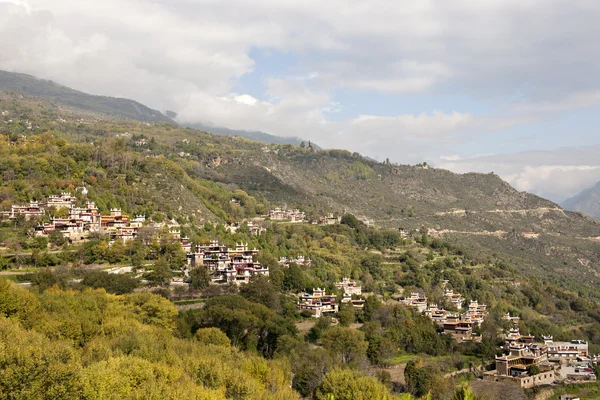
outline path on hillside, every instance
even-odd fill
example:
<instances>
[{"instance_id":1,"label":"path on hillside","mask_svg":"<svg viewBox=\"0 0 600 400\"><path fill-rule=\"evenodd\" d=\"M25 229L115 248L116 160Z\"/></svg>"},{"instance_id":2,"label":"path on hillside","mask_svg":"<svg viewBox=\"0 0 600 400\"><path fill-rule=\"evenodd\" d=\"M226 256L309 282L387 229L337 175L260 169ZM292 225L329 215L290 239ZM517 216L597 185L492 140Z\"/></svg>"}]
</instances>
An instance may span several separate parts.
<instances>
[{"instance_id":1,"label":"path on hillside","mask_svg":"<svg viewBox=\"0 0 600 400\"><path fill-rule=\"evenodd\" d=\"M500 209L488 210L469 210L461 209L449 211L436 212L435 215L437 216L450 215L461 215L472 214L495 213L497 214L502 213L514 213L518 214L525 215L532 213L544 214L550 212L556 212L565 215L565 213L563 209L555 207L538 207L540 208L526 209L512 209L504 210Z\"/></svg>"}]
</instances>

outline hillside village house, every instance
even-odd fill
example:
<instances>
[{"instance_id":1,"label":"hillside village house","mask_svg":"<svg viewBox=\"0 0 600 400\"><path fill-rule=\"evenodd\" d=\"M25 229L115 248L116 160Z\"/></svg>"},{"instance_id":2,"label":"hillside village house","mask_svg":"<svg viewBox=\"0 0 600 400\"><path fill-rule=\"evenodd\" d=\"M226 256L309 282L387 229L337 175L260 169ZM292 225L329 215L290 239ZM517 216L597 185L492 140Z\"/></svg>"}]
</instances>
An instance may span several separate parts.
<instances>
[{"instance_id":1,"label":"hillside village house","mask_svg":"<svg viewBox=\"0 0 600 400\"><path fill-rule=\"evenodd\" d=\"M333 213L328 213L328 215L323 217L318 218L316 222L317 224L322 225L333 225L337 224L341 222L341 216L337 216Z\"/></svg>"},{"instance_id":2,"label":"hillside village house","mask_svg":"<svg viewBox=\"0 0 600 400\"><path fill-rule=\"evenodd\" d=\"M535 342L535 337L532 335L521 335L518 327L514 327L509 330L509 333L505 337L505 343L504 348L508 348L512 345L517 344L521 344L529 346Z\"/></svg>"},{"instance_id":3,"label":"hillside village house","mask_svg":"<svg viewBox=\"0 0 600 400\"><path fill-rule=\"evenodd\" d=\"M333 314L338 312L339 308L337 302L336 296L332 295L326 295L325 289L318 288L313 290L313 294L305 293L299 298L298 309L310 311L312 317L319 318L325 314Z\"/></svg>"},{"instance_id":4,"label":"hillside village house","mask_svg":"<svg viewBox=\"0 0 600 400\"><path fill-rule=\"evenodd\" d=\"M444 334L453 336L458 343L473 341L474 339L472 329L473 331L473 323L462 319L456 315L448 315L444 321L442 322L442 326L444 330Z\"/></svg>"},{"instance_id":5,"label":"hillside village house","mask_svg":"<svg viewBox=\"0 0 600 400\"><path fill-rule=\"evenodd\" d=\"M548 359L557 361L568 360L575 360L579 358L589 358L588 347L588 343L582 340L573 340L569 342L554 342L552 336L543 336L544 342L548 349Z\"/></svg>"},{"instance_id":6,"label":"hillside village house","mask_svg":"<svg viewBox=\"0 0 600 400\"><path fill-rule=\"evenodd\" d=\"M483 322L487 314L486 308L488 307L484 304L479 304L477 300L469 302L468 311L462 315L463 319L472 322L476 326L480 326Z\"/></svg>"},{"instance_id":7,"label":"hillside village house","mask_svg":"<svg viewBox=\"0 0 600 400\"><path fill-rule=\"evenodd\" d=\"M265 232L266 232L266 228L263 227L252 221L247 221L246 224L248 228L249 233L253 235L257 236ZM238 231L242 224L238 223L233 223L226 226L225 229L232 233L236 233Z\"/></svg>"},{"instance_id":8,"label":"hillside village house","mask_svg":"<svg viewBox=\"0 0 600 400\"><path fill-rule=\"evenodd\" d=\"M364 309L365 301L364 299L353 299L351 294L348 294L344 293L341 302L343 304L351 304L355 310L360 310Z\"/></svg>"},{"instance_id":9,"label":"hillside village house","mask_svg":"<svg viewBox=\"0 0 600 400\"><path fill-rule=\"evenodd\" d=\"M344 294L353 295L361 295L362 291L361 286L356 283L356 281L351 280L348 278L343 278L341 282L339 282L335 283L336 288L342 290Z\"/></svg>"},{"instance_id":10,"label":"hillside village house","mask_svg":"<svg viewBox=\"0 0 600 400\"><path fill-rule=\"evenodd\" d=\"M22 215L26 221L43 215L44 215L44 210L40 206L38 202L33 201L26 205L11 205L11 211L3 213L3 216L12 219L16 218L20 215Z\"/></svg>"},{"instance_id":11,"label":"hillside village house","mask_svg":"<svg viewBox=\"0 0 600 400\"><path fill-rule=\"evenodd\" d=\"M444 321L449 317L453 315L445 310L439 308L437 304L433 303L434 304L429 304L424 312L424 316L425 315L434 321L439 326L443 326Z\"/></svg>"},{"instance_id":12,"label":"hillside village house","mask_svg":"<svg viewBox=\"0 0 600 400\"><path fill-rule=\"evenodd\" d=\"M358 296L362 294L362 289L360 285L358 285L356 281L351 280L348 278L343 278L342 281L335 283L336 288L340 289L343 293L343 297L341 301L342 304L351 304L354 309L361 310L364 308L365 300L363 299L353 299L352 297L353 295Z\"/></svg>"},{"instance_id":13,"label":"hillside village house","mask_svg":"<svg viewBox=\"0 0 600 400\"><path fill-rule=\"evenodd\" d=\"M427 308L427 298L423 291L417 291L411 293L410 297L405 298L402 302L403 304L411 307L415 307L419 312L425 312ZM435 307L437 308L437 304Z\"/></svg>"},{"instance_id":14,"label":"hillside village house","mask_svg":"<svg viewBox=\"0 0 600 400\"><path fill-rule=\"evenodd\" d=\"M422 290L417 290L408 297L400 301L405 305L417 308L417 310L434 321L439 327L443 328L443 332L454 337L456 341L460 343L469 341L473 341L477 342L481 341L481 336L473 334L473 329L481 325L487 316L487 306L476 301L471 301L468 306L467 311L461 314L457 313L452 313L440 307L434 303L429 304L427 298ZM455 293L449 289L445 289L444 298L458 309L462 309L464 300L460 293ZM443 281L443 287L447 285L449 281Z\"/></svg>"},{"instance_id":15,"label":"hillside village house","mask_svg":"<svg viewBox=\"0 0 600 400\"><path fill-rule=\"evenodd\" d=\"M70 208L77 202L77 198L73 196L68 192L64 192L59 195L52 195L48 197L48 199L40 204L43 208L47 209L53 207L57 209L64 207L66 208Z\"/></svg>"},{"instance_id":16,"label":"hillside village house","mask_svg":"<svg viewBox=\"0 0 600 400\"><path fill-rule=\"evenodd\" d=\"M528 388L541 385L553 383L556 379L555 371L551 365L547 362L547 347L543 345L537 344L528 345L522 344L513 344L508 349L509 354L496 357L496 370L485 374L483 379L509 382L514 383L524 388ZM540 373L536 375L530 375L527 370L533 365L539 366Z\"/></svg>"},{"instance_id":17,"label":"hillside village house","mask_svg":"<svg viewBox=\"0 0 600 400\"><path fill-rule=\"evenodd\" d=\"M459 293L455 293L450 289L445 289L445 294L444 294L448 302L458 309L462 309L463 304L464 300L461 294Z\"/></svg>"},{"instance_id":18,"label":"hillside village house","mask_svg":"<svg viewBox=\"0 0 600 400\"><path fill-rule=\"evenodd\" d=\"M94 202L88 201L81 207L76 206L77 198L68 192L63 192L59 195L51 195L46 200L38 202L31 202L26 206L12 205L11 211L0 214L1 216L13 219L22 214L27 220L44 215L50 210L56 210L67 209L67 217L51 217L49 223L43 223L33 229L34 236L47 236L57 231L70 241L84 240L88 238L90 233L97 232L109 235L111 240L121 239L130 240L136 237L138 229L144 225L146 217L138 215L132 220L119 209L111 209L109 215L102 215ZM87 189L79 186L78 191L83 194L87 193Z\"/></svg>"},{"instance_id":19,"label":"hillside village house","mask_svg":"<svg viewBox=\"0 0 600 400\"><path fill-rule=\"evenodd\" d=\"M237 284L249 282L250 278L255 275L261 275L268 276L269 272L268 268L264 267L258 262L254 260L259 251L256 249L249 249L248 244L241 243L236 245L235 249L230 249L225 246L220 244L217 240L212 240L208 246L198 246L187 254L188 265L192 268L199 266L205 266L211 275L211 279L213 283L233 283Z\"/></svg>"}]
</instances>

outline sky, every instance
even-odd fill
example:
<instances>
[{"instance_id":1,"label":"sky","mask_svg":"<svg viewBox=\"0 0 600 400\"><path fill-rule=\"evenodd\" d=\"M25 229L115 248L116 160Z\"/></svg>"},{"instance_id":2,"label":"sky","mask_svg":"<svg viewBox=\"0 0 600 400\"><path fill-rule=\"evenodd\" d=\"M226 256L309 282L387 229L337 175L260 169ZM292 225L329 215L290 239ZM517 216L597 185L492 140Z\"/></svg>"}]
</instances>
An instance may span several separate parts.
<instances>
[{"instance_id":1,"label":"sky","mask_svg":"<svg viewBox=\"0 0 600 400\"><path fill-rule=\"evenodd\" d=\"M424 162L457 172L495 172L519 190L532 192L559 202L600 181L600 51L600 2L596 0L369 0L251 0L0 0L0 69L32 74L88 93L131 98L156 109L177 111L179 123L200 122L233 129L258 130L281 136L297 136L328 148L344 148L376 159L408 164Z\"/></svg>"}]
</instances>

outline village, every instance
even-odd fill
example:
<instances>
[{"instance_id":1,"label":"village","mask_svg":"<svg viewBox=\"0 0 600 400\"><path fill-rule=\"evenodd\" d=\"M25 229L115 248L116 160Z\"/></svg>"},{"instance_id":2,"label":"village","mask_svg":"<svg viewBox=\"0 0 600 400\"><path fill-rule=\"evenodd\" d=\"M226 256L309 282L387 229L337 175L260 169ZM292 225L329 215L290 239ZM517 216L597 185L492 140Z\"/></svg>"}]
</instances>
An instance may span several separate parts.
<instances>
[{"instance_id":1,"label":"village","mask_svg":"<svg viewBox=\"0 0 600 400\"><path fill-rule=\"evenodd\" d=\"M211 240L208 245L193 245L188 238L181 235L180 227L175 221L159 223L148 221L144 215L137 215L131 218L116 207L103 215L93 201L87 201L87 189L83 186L76 189L84 200L80 200L70 192L63 192L59 195L52 195L42 201L33 201L25 205L12 205L10 211L0 212L0 219L14 220L21 218L27 221L40 220L47 216L50 222L41 222L33 228L32 235L36 237L49 237L54 234L62 235L69 243L84 242L96 234L108 236L111 244L118 240L129 241L138 237L142 228L161 229L168 229L168 235L170 240L179 242L186 255L187 265L184 269L184 278L188 278L190 269L203 266L207 269L212 284L234 284L247 283L252 276L259 275L268 276L270 272L256 261L257 249L249 249L248 244L239 243L232 249L221 244L216 240ZM339 223L341 217L331 213L323 217L310 221L306 218L305 213L298 210L277 207L261 218L244 222L250 235L259 235L267 231L260 221L267 219L280 222L305 223L328 225ZM282 258L279 263L288 267L291 262L304 266L310 266L311 260L299 256L293 259ZM240 222L228 224L224 227L228 232L236 233L241 226ZM174 277L172 283L176 285L185 284L185 279ZM114 269L120 273L131 271L130 267Z\"/></svg>"},{"instance_id":2,"label":"village","mask_svg":"<svg viewBox=\"0 0 600 400\"><path fill-rule=\"evenodd\" d=\"M487 381L509 383L525 388L552 384L556 382L567 383L581 383L597 381L593 370L593 366L600 361L600 355L590 356L587 342L580 340L571 340L570 342L554 341L552 336L543 336L538 342L533 335L522 335L519 331L518 324L519 318L506 314L503 318L513 326L509 331L503 333L504 343L501 349L504 355L496 356L494 369L483 374L483 379ZM446 302L459 311L454 313L446 310L434 303L430 304L422 291L416 291L399 301L404 305L415 309L435 322L442 332L453 337L457 343L472 342L481 342L481 336L472 332L482 324L487 316L486 305L475 301L466 302L461 294L445 289L444 297ZM316 318L328 315L333 316L340 310L336 294L326 294L325 289L317 288L311 293L305 293L300 297L298 309L309 311L312 316ZM342 304L350 304L357 310L362 310L365 300L358 297L363 294L359 285L355 281L346 278L334 285L343 292ZM444 287L449 283L444 281Z\"/></svg>"},{"instance_id":3,"label":"village","mask_svg":"<svg viewBox=\"0 0 600 400\"><path fill-rule=\"evenodd\" d=\"M42 201L32 201L25 205L12 205L10 211L0 212L0 219L6 219L13 220L19 218L29 221L50 214L48 223L42 223L35 227L35 236L48 236L54 232L60 232L69 242L84 241L93 233L108 234L112 240L130 240L136 237L139 229L146 225L146 217L142 215L137 215L132 218L122 212L119 208L111 209L108 215L103 215L93 201L85 201L83 206L77 208L78 198L69 192L63 192L59 195L52 195ZM308 219L303 211L296 209L291 209L276 207L263 216L245 222L251 234L258 235L267 230L258 223L266 220L295 223L307 223L323 225L332 225L340 222L342 216L332 213L313 219ZM225 226L228 231L235 233L241 225L238 221ZM85 199L88 192L84 185L76 189ZM232 198L231 203L239 203L238 199ZM170 227L176 226L175 222L171 223Z\"/></svg>"},{"instance_id":4,"label":"village","mask_svg":"<svg viewBox=\"0 0 600 400\"><path fill-rule=\"evenodd\" d=\"M172 277L171 286L187 286L191 270L202 267L207 269L211 285L239 285L249 283L253 276L269 276L269 270L257 261L258 249L249 247L247 243L236 243L235 248L230 248L213 238L207 245L192 244L188 238L182 236L178 224L149 222L144 215L127 216L118 207L102 214L94 202L86 200L87 189L83 186L76 189L83 195L79 198L68 192L50 196L42 201L32 201L26 205L12 205L10 211L0 213L0 218L9 219L39 220L48 217L33 228L32 235L44 237L59 233L71 243L86 241L95 233L109 236L110 244L117 240L127 241L135 239L144 227L168 229L169 240L179 242L186 255L186 265L182 268L183 276ZM507 382L526 388L560 382L588 382L597 380L592 366L600 360L598 356L590 356L587 342L575 339L569 342L553 341L552 336L545 336L538 340L533 336L521 334L518 327L519 318L508 314L503 318L513 326L504 335L503 355L495 357L495 370L483 372L483 380L494 382ZM404 296L398 303L414 309L434 322L441 333L452 336L457 343L481 342L482 338L480 334L475 333L488 316L487 306L475 300L467 301L462 295L449 288L449 281L443 281L443 302L447 307L429 301L423 290L418 289ZM341 305L351 306L356 311L364 310L365 298L360 283L347 278L333 284L342 296L328 294L324 288L317 288L298 296L297 310L304 315L316 318L330 316L335 323ZM303 211L276 207L261 218L245 222L250 235L259 235L267 231L261 221L269 220L278 222L332 225L340 222L341 217L333 213L310 221ZM292 263L302 267L310 267L313 261L301 255L293 257L281 257L278 264L288 268ZM233 223L224 227L233 234L240 229L242 223ZM109 273L132 272L130 268L114 268ZM410 238L409 234L402 230L402 237Z\"/></svg>"}]
</instances>

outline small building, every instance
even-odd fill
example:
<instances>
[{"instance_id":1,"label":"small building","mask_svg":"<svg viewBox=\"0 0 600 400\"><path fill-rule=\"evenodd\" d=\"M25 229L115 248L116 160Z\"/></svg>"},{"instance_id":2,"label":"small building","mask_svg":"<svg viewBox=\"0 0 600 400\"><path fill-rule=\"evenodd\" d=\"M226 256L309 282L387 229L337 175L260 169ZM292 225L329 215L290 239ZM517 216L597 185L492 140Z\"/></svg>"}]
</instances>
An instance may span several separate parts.
<instances>
[{"instance_id":1,"label":"small building","mask_svg":"<svg viewBox=\"0 0 600 400\"><path fill-rule=\"evenodd\" d=\"M443 325L444 334L453 336L455 340L459 343L473 341L474 338L472 330L473 330L473 323L470 321L466 321L456 317L447 317Z\"/></svg>"},{"instance_id":2,"label":"small building","mask_svg":"<svg viewBox=\"0 0 600 400\"><path fill-rule=\"evenodd\" d=\"M17 216L22 215L26 221L43 215L44 215L44 210L38 202L32 201L27 205L22 206L18 205L12 205L10 213L8 214L8 218L11 219L17 218Z\"/></svg>"},{"instance_id":3,"label":"small building","mask_svg":"<svg viewBox=\"0 0 600 400\"><path fill-rule=\"evenodd\" d=\"M425 312L427 308L427 298L423 291L417 291L411 293L410 297L406 298L402 301L403 304L411 307L415 307L420 312ZM436 307L437 309L437 304Z\"/></svg>"},{"instance_id":4,"label":"small building","mask_svg":"<svg viewBox=\"0 0 600 400\"><path fill-rule=\"evenodd\" d=\"M322 217L317 220L319 221L317 221L319 225L332 225L339 224L341 221L341 216L337 216L333 213L328 213L327 216Z\"/></svg>"},{"instance_id":5,"label":"small building","mask_svg":"<svg viewBox=\"0 0 600 400\"><path fill-rule=\"evenodd\" d=\"M355 310L360 310L364 309L365 300L363 299L352 299L352 295L350 294L345 293L343 296L341 303L344 304L351 304Z\"/></svg>"},{"instance_id":6,"label":"small building","mask_svg":"<svg viewBox=\"0 0 600 400\"><path fill-rule=\"evenodd\" d=\"M544 336L544 342L548 348L548 358L551 360L575 360L580 357L589 357L588 343L582 340L572 340L569 342L554 342L552 336Z\"/></svg>"},{"instance_id":7,"label":"small building","mask_svg":"<svg viewBox=\"0 0 600 400\"><path fill-rule=\"evenodd\" d=\"M513 344L508 349L509 354L496 357L496 368L498 375L513 376L518 376L527 371L527 367L534 365L538 365L547 360L547 347L540 345L535 345L529 346L521 344Z\"/></svg>"},{"instance_id":8,"label":"small building","mask_svg":"<svg viewBox=\"0 0 600 400\"><path fill-rule=\"evenodd\" d=\"M339 282L335 283L336 288L342 290L344 294L353 295L361 295L362 291L361 286L356 283L356 281L351 280L348 278L343 278L341 282Z\"/></svg>"},{"instance_id":9,"label":"small building","mask_svg":"<svg viewBox=\"0 0 600 400\"><path fill-rule=\"evenodd\" d=\"M306 310L311 312L312 317L319 318L323 315L337 313L339 309L337 302L336 296L332 295L327 295L324 289L318 288L313 290L313 294L305 293L300 297L298 305L298 310Z\"/></svg>"},{"instance_id":10,"label":"small building","mask_svg":"<svg viewBox=\"0 0 600 400\"><path fill-rule=\"evenodd\" d=\"M455 293L450 289L446 289L444 294L447 301L459 310L462 309L464 300L463 299L461 294L459 293Z\"/></svg>"}]
</instances>

